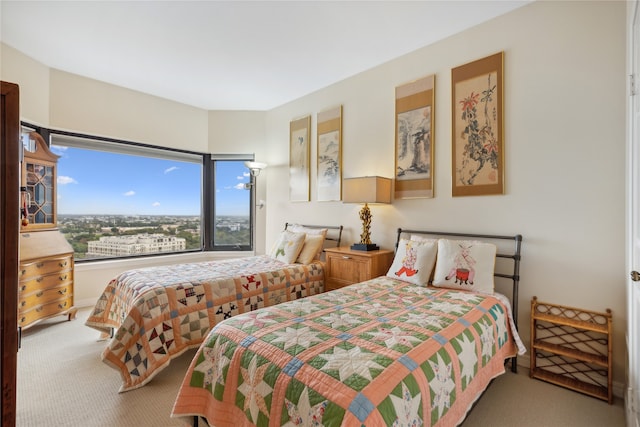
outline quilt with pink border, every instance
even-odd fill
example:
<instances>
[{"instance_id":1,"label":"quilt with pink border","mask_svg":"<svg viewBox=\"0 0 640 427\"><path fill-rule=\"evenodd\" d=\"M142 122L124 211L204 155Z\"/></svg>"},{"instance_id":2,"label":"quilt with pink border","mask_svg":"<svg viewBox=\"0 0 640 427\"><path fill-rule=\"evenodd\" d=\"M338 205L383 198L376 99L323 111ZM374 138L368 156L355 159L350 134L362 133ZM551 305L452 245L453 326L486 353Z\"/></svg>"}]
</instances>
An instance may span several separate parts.
<instances>
[{"instance_id":1,"label":"quilt with pink border","mask_svg":"<svg viewBox=\"0 0 640 427\"><path fill-rule=\"evenodd\" d=\"M199 349L186 375L174 405L172 417L203 416L216 427L237 426L453 426L459 424L493 378L505 372L505 360L525 350L509 318L510 308L498 298L471 292L419 286L384 276L333 291L244 314L217 324Z\"/></svg>"},{"instance_id":2,"label":"quilt with pink border","mask_svg":"<svg viewBox=\"0 0 640 427\"><path fill-rule=\"evenodd\" d=\"M128 391L142 386L149 381L174 358L190 348L199 346L212 327L222 320L260 308L321 293L324 289L323 263L317 261L307 265L283 263L265 255L259 256L213 261L152 267L127 271L110 281L87 320L86 325L106 333L113 331L113 336L102 354L103 361L120 372L123 383L119 391Z\"/></svg>"}]
</instances>

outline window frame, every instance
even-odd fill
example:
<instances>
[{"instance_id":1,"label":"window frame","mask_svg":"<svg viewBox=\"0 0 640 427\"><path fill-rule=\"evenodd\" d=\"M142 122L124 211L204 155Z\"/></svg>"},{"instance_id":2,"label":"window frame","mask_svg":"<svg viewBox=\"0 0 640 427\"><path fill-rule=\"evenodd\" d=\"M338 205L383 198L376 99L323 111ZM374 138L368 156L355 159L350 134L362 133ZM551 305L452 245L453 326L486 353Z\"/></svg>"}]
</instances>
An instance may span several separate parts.
<instances>
[{"instance_id":1,"label":"window frame","mask_svg":"<svg viewBox=\"0 0 640 427\"><path fill-rule=\"evenodd\" d=\"M250 176L249 181L250 185L249 189L250 193L249 198L249 222L250 226L249 235L250 241L248 245L216 245L214 237L216 213L215 210L215 163L219 161L255 161L255 155L235 154L214 154L209 156L210 160L208 166L211 177L207 180L210 184L212 189L206 194L211 196L210 200L206 201L206 207L211 208L210 217L205 217L209 227L210 234L205 240L205 247L208 246L206 250L219 252L226 251L254 251L255 239L255 209L251 208L255 206L255 181Z\"/></svg>"},{"instance_id":2,"label":"window frame","mask_svg":"<svg viewBox=\"0 0 640 427\"><path fill-rule=\"evenodd\" d=\"M98 146L102 143L125 147L121 152L132 154L144 155L145 150L158 153L166 152L168 158L172 158L172 152L178 160L181 154L186 157L200 156L202 168L201 218L200 249L188 249L184 251L146 254L105 258L79 259L74 261L78 263L113 261L202 252L217 252L224 251L241 252L254 250L255 232L255 210L251 208L255 200L255 186L250 187L250 207L249 212L250 234L250 245L215 245L214 237L215 219L215 162L220 160L254 161L254 154L241 154L229 155L204 153L112 138L46 128L22 121L20 126L33 130L41 135L50 147L53 139L57 136L64 138L90 141ZM105 149L100 151L108 152L117 150Z\"/></svg>"}]
</instances>

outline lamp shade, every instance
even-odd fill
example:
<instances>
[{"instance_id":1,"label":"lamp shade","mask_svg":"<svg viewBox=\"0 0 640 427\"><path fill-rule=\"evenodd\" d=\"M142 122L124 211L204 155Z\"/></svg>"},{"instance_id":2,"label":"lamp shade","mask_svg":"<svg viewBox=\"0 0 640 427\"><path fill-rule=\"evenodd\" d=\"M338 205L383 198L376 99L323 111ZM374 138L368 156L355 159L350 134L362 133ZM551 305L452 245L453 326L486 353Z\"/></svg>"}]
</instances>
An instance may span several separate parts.
<instances>
[{"instance_id":1,"label":"lamp shade","mask_svg":"<svg viewBox=\"0 0 640 427\"><path fill-rule=\"evenodd\" d=\"M267 165L266 163L251 161L246 161L245 160L244 165L251 170L255 169L260 170L264 169Z\"/></svg>"},{"instance_id":2,"label":"lamp shade","mask_svg":"<svg viewBox=\"0 0 640 427\"><path fill-rule=\"evenodd\" d=\"M250 169L251 176L253 177L257 177L260 173L260 171L266 167L268 165L266 163L251 161L245 161L244 164L246 167Z\"/></svg>"},{"instance_id":3,"label":"lamp shade","mask_svg":"<svg viewBox=\"0 0 640 427\"><path fill-rule=\"evenodd\" d=\"M391 179L377 176L366 176L368 177L349 178L343 180L343 203L391 203Z\"/></svg>"}]
</instances>

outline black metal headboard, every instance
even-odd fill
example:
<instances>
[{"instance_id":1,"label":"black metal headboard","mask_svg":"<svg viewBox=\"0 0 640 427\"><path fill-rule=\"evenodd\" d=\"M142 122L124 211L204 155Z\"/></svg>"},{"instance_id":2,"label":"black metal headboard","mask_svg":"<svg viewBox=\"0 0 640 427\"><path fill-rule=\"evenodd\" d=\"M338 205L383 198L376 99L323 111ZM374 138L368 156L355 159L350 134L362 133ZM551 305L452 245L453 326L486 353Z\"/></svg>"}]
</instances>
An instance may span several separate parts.
<instances>
[{"instance_id":1,"label":"black metal headboard","mask_svg":"<svg viewBox=\"0 0 640 427\"><path fill-rule=\"evenodd\" d=\"M501 241L499 240L513 241L514 245L513 250L505 250L505 248L498 245L498 252L495 257L514 261L511 269L507 269L509 267L496 265L496 269L501 271L494 271L494 276L511 280L512 282L512 288L511 303L514 322L517 329L518 311L518 290L520 277L519 275L521 256L522 235L518 234L512 236L500 235L493 235L466 233L417 230L413 230L398 228L395 248L397 250L402 234L409 235L414 234L427 235L435 237L451 237L463 239L481 239L484 241ZM512 371L516 372L516 358L512 358Z\"/></svg>"},{"instance_id":2,"label":"black metal headboard","mask_svg":"<svg viewBox=\"0 0 640 427\"><path fill-rule=\"evenodd\" d=\"M343 230L343 225L335 226L319 225L315 225L299 224L303 227L315 229L327 229L327 234L324 241L336 242L336 247L339 247L341 243L341 238ZM285 231L289 225L295 225L292 223L285 223Z\"/></svg>"}]
</instances>

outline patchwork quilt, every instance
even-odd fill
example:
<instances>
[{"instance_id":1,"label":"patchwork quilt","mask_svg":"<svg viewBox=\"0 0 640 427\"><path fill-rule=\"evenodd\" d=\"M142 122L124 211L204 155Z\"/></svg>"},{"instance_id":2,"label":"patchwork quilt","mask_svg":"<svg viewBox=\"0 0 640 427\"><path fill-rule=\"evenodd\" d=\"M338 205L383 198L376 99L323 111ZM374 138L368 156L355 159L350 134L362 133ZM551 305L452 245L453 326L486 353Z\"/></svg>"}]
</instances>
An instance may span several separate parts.
<instances>
[{"instance_id":1,"label":"patchwork quilt","mask_svg":"<svg viewBox=\"0 0 640 427\"><path fill-rule=\"evenodd\" d=\"M510 308L495 297L468 292L418 286L385 276L338 290L244 314L217 324L199 349L186 375L174 405L172 417L201 416L217 427L234 426L418 426L422 425L451 426L461 423L472 405L493 378L505 372L505 359L525 351L509 318Z\"/></svg>"},{"instance_id":2,"label":"patchwork quilt","mask_svg":"<svg viewBox=\"0 0 640 427\"><path fill-rule=\"evenodd\" d=\"M85 324L108 334L112 327L115 332L102 354L103 361L120 372L123 382L120 391L127 391L143 386L173 359L188 349L199 346L213 326L224 319L264 307L321 293L324 289L323 264L319 261L309 264L287 264L265 255L252 257L145 268L127 271L110 281Z\"/></svg>"}]
</instances>

